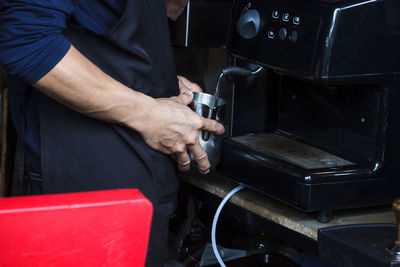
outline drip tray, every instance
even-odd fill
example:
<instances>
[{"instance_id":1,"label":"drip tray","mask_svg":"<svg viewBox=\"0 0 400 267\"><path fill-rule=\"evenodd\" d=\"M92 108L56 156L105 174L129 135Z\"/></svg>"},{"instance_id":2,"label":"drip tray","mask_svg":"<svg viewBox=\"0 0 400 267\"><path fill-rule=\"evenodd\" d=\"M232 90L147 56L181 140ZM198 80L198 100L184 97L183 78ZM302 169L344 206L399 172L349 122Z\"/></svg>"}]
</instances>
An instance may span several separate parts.
<instances>
[{"instance_id":1,"label":"drip tray","mask_svg":"<svg viewBox=\"0 0 400 267\"><path fill-rule=\"evenodd\" d=\"M339 157L322 150L313 147L295 140L275 134L251 134L253 135L240 136L231 138L231 140L249 147L257 151L274 156L275 157L291 163L305 169L310 169L331 168L355 165L355 163Z\"/></svg>"}]
</instances>

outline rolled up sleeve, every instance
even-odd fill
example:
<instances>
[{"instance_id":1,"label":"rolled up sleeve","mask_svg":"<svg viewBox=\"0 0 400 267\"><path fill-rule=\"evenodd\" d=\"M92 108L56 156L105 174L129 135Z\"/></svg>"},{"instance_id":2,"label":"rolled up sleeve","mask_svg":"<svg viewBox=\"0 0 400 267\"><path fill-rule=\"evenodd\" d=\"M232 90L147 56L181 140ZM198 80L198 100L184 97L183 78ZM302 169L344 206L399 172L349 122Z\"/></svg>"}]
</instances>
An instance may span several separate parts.
<instances>
[{"instance_id":1,"label":"rolled up sleeve","mask_svg":"<svg viewBox=\"0 0 400 267\"><path fill-rule=\"evenodd\" d=\"M0 0L0 63L4 66L8 73L32 85L51 70L65 55L69 49L71 44L64 36L62 32L66 27L66 22L68 18L74 10L76 0L58 0L36 1L32 0L18 1L12 1Z\"/></svg>"}]
</instances>

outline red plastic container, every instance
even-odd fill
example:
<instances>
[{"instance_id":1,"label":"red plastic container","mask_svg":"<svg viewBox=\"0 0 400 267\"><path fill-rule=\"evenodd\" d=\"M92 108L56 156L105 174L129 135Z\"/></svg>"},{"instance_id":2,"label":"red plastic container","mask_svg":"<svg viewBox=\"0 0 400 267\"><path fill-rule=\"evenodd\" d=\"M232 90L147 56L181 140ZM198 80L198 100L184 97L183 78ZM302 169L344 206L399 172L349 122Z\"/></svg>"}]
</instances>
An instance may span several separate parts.
<instances>
[{"instance_id":1,"label":"red plastic container","mask_svg":"<svg viewBox=\"0 0 400 267\"><path fill-rule=\"evenodd\" d=\"M144 197L138 189L122 189L118 190L96 191L91 192L4 198L0 200L0 266L116 266L144 266L150 230L153 207L151 202Z\"/></svg>"}]
</instances>

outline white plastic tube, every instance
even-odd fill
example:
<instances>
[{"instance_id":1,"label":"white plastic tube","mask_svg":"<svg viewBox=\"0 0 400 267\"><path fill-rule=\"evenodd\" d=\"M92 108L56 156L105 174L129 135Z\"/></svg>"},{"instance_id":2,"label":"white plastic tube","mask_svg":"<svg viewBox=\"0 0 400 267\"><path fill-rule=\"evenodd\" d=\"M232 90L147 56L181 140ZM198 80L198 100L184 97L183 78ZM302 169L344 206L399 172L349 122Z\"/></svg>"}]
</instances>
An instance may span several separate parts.
<instances>
[{"instance_id":1,"label":"white plastic tube","mask_svg":"<svg viewBox=\"0 0 400 267\"><path fill-rule=\"evenodd\" d=\"M217 260L221 267L226 267L218 251L216 241L216 228L218 219L221 211L226 202L230 199L229 198L239 191L246 187L245 186L241 184L226 195L218 207L213 220L211 233L212 245L213 251L217 259Z\"/></svg>"}]
</instances>

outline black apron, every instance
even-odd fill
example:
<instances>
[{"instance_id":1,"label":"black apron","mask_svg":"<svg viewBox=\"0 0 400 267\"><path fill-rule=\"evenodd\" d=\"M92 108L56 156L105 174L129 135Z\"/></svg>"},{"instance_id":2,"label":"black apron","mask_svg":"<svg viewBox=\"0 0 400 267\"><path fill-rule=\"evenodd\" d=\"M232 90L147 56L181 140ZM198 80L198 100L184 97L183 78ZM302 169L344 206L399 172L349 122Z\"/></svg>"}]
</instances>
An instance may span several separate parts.
<instances>
[{"instance_id":1,"label":"black apron","mask_svg":"<svg viewBox=\"0 0 400 267\"><path fill-rule=\"evenodd\" d=\"M72 111L53 100L37 92L40 120L41 166L44 193L55 193L125 188L138 188L153 203L154 211L152 229L146 265L153 267L162 266L163 256L166 241L168 220L173 208L173 203L178 186L178 180L176 174L176 164L167 156L148 147L139 133L129 129L97 120ZM83 28L71 25L64 34L78 50L106 73L127 86L156 98L178 95L178 88L168 27L164 0L127 0L126 10L118 24L109 32L103 35L98 35Z\"/></svg>"}]
</instances>

